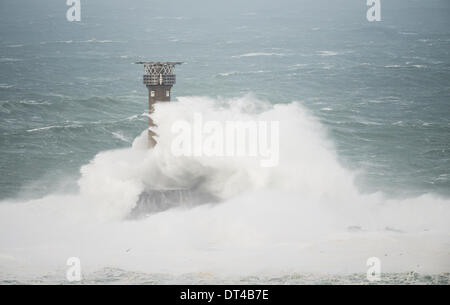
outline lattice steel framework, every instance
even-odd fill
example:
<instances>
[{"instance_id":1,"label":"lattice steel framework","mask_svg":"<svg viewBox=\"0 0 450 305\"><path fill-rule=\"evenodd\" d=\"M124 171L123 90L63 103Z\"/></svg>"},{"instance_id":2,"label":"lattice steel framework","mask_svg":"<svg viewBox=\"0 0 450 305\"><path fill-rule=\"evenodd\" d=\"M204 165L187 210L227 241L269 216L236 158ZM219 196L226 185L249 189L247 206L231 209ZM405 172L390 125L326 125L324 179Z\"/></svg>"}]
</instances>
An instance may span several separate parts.
<instances>
[{"instance_id":1,"label":"lattice steel framework","mask_svg":"<svg viewBox=\"0 0 450 305\"><path fill-rule=\"evenodd\" d=\"M174 69L176 64L182 64L182 62L137 62L136 64L144 64L144 75L143 80L145 85L149 86L168 85L170 86L176 84L176 77L174 73Z\"/></svg>"}]
</instances>

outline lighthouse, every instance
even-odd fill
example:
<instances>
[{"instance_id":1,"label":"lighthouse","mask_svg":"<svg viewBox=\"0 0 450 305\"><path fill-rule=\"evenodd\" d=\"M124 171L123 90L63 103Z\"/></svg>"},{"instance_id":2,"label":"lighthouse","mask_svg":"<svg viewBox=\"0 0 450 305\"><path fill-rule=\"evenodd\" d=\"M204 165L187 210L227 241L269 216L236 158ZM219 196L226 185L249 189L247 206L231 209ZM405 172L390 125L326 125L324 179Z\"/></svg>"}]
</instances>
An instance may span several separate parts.
<instances>
[{"instance_id":1,"label":"lighthouse","mask_svg":"<svg viewBox=\"0 0 450 305\"><path fill-rule=\"evenodd\" d=\"M219 199L208 193L204 193L197 185L197 183L193 183L193 186L189 187L167 186L162 188L151 185L145 186L145 190L140 194L137 203L130 213L129 218L135 218L163 211L173 207L184 206L194 206L199 204L216 202ZM153 130L156 125L151 118L154 111L154 104L158 102L170 102L172 86L176 83L176 77L174 73L174 69L176 65L182 64L182 62L135 62L144 66L143 84L148 88L149 113L148 146L152 149L157 143L156 138L156 134Z\"/></svg>"},{"instance_id":2,"label":"lighthouse","mask_svg":"<svg viewBox=\"0 0 450 305\"><path fill-rule=\"evenodd\" d=\"M135 63L144 65L144 69L143 82L146 86L148 90L149 104L149 118L148 141L149 148L153 148L156 144L156 135L152 129L156 126L151 117L154 110L154 104L158 102L169 102L171 99L171 88L176 82L176 76L174 72L175 65L183 64L181 62L137 62Z\"/></svg>"}]
</instances>

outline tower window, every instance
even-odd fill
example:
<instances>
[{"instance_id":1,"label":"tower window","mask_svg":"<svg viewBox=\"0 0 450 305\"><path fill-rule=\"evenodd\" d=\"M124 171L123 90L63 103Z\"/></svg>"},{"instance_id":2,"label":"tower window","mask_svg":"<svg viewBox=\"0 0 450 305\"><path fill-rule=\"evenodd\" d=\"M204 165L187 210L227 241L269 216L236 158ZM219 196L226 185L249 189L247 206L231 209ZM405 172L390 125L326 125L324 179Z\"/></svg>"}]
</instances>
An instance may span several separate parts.
<instances>
[{"instance_id":1,"label":"tower window","mask_svg":"<svg viewBox=\"0 0 450 305\"><path fill-rule=\"evenodd\" d=\"M151 91L150 93L151 97L155 97L155 91Z\"/></svg>"},{"instance_id":2,"label":"tower window","mask_svg":"<svg viewBox=\"0 0 450 305\"><path fill-rule=\"evenodd\" d=\"M166 97L169 97L170 95L170 91L168 90L166 90Z\"/></svg>"}]
</instances>

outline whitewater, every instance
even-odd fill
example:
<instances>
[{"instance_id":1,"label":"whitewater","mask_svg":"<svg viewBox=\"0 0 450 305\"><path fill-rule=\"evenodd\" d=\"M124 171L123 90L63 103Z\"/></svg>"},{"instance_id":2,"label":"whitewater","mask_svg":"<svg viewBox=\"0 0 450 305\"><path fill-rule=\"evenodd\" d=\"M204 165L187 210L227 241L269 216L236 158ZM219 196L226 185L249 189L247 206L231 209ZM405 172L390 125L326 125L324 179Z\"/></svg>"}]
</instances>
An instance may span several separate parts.
<instances>
[{"instance_id":1,"label":"whitewater","mask_svg":"<svg viewBox=\"0 0 450 305\"><path fill-rule=\"evenodd\" d=\"M128 148L100 152L87 164L81 167L77 192L55 192L38 199L22 200L6 200L0 203L0 277L24 282L43 281L64 282L67 257L80 257L84 276L88 278L100 272L102 277L121 269L119 276L127 273L126 282L140 282L138 274L159 275L150 282L183 282L185 274L195 274L193 282L214 282L218 279L241 279L247 275L258 278L297 274L312 274L316 276L366 274L366 260L372 256L380 259L383 273L390 274L410 272L433 275L450 272L450 200L430 193L412 198L392 198L382 193L361 193L355 185L356 172L341 165L327 129L300 102L273 104L250 95L230 99L193 96L180 97L174 102L157 104L153 118L157 125L158 144L152 151L147 148L147 130L143 131ZM279 121L280 135L279 165L274 167L261 167L257 159L242 157L174 157L170 148L174 135L171 131L172 124L178 120L192 121L194 112L201 113L205 119L225 122L229 120ZM219 200L195 205L183 205L136 219L128 218L142 193L149 189L192 189L192 187Z\"/></svg>"}]
</instances>

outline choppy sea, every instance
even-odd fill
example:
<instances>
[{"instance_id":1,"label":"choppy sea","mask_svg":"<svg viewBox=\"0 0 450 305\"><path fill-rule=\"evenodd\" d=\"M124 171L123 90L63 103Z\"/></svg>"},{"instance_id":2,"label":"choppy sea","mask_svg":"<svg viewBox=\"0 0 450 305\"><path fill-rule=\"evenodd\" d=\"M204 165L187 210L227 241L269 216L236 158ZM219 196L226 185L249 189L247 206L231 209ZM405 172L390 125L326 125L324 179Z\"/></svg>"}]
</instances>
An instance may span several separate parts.
<instances>
[{"instance_id":1,"label":"choppy sea","mask_svg":"<svg viewBox=\"0 0 450 305\"><path fill-rule=\"evenodd\" d=\"M83 283L184 283L365 284L368 257L380 257L383 275L381 283L418 284L449 284L450 264L450 3L444 0L414 1L382 1L382 22L367 22L365 1L163 1L82 1L81 22L67 22L65 1L2 0L0 10L0 283L64 283L67 257L79 257L85 270ZM210 118L271 119L280 121L280 166L267 170L243 161L225 160L214 162L207 158L178 159L170 155L164 141L154 152L142 148L147 126L147 91L142 82L143 68L134 61L184 61L176 68L177 82L172 91L173 103L157 107L155 115L159 135L170 139L170 123L197 111ZM191 182L207 193L221 198L220 202L188 208L182 206L136 220L125 219L142 191L149 187L189 187Z\"/></svg>"}]
</instances>

